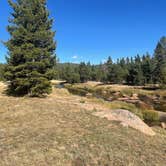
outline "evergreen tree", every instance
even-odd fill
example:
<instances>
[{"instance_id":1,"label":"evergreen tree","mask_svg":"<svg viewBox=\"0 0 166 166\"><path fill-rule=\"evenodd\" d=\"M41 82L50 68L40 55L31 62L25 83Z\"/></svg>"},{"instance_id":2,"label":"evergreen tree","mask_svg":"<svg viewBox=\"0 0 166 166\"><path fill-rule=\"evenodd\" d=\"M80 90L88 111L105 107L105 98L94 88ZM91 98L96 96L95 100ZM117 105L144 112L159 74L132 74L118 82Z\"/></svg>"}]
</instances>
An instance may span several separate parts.
<instances>
[{"instance_id":1,"label":"evergreen tree","mask_svg":"<svg viewBox=\"0 0 166 166\"><path fill-rule=\"evenodd\" d=\"M4 79L4 73L5 65L0 63L0 81L3 81Z\"/></svg>"},{"instance_id":2,"label":"evergreen tree","mask_svg":"<svg viewBox=\"0 0 166 166\"><path fill-rule=\"evenodd\" d=\"M119 60L118 58L116 63L113 63L111 57L109 57L107 63L106 62L107 68L107 78L108 82L115 83L122 83L126 82L126 78L128 73L127 66L125 62L125 59L124 58L120 59Z\"/></svg>"},{"instance_id":3,"label":"evergreen tree","mask_svg":"<svg viewBox=\"0 0 166 166\"><path fill-rule=\"evenodd\" d=\"M90 62L89 62L86 64L88 76L88 80L92 80L91 76L92 74L92 67Z\"/></svg>"},{"instance_id":4,"label":"evergreen tree","mask_svg":"<svg viewBox=\"0 0 166 166\"><path fill-rule=\"evenodd\" d=\"M113 62L111 57L109 56L107 61L106 64L106 68L107 80L108 82L112 82L114 74L112 70L113 70Z\"/></svg>"},{"instance_id":5,"label":"evergreen tree","mask_svg":"<svg viewBox=\"0 0 166 166\"><path fill-rule=\"evenodd\" d=\"M80 75L79 75L77 67L75 67L71 64L68 63L67 66L64 67L63 72L63 77L62 78L67 81L67 82L72 84L75 83L79 83L80 81Z\"/></svg>"},{"instance_id":6,"label":"evergreen tree","mask_svg":"<svg viewBox=\"0 0 166 166\"><path fill-rule=\"evenodd\" d=\"M141 64L141 58L138 54L133 61L133 58L131 58L130 63L129 72L127 78L127 83L133 85L142 85L144 84L144 80Z\"/></svg>"},{"instance_id":7,"label":"evergreen tree","mask_svg":"<svg viewBox=\"0 0 166 166\"><path fill-rule=\"evenodd\" d=\"M113 64L112 66L112 70L110 74L110 80L112 83L116 83L119 84L123 83L124 78L124 74L125 74L123 69L120 65L116 64Z\"/></svg>"},{"instance_id":8,"label":"evergreen tree","mask_svg":"<svg viewBox=\"0 0 166 166\"><path fill-rule=\"evenodd\" d=\"M156 67L154 73L155 77L158 78L158 82L164 85L165 87L166 83L166 37L162 37L158 43L156 48L155 51L154 58L155 56Z\"/></svg>"},{"instance_id":9,"label":"evergreen tree","mask_svg":"<svg viewBox=\"0 0 166 166\"><path fill-rule=\"evenodd\" d=\"M7 58L7 66L5 72L5 76L8 81L10 81L9 89L10 93L17 95L23 95L27 94L31 96L40 96L51 92L51 85L49 80L51 77L52 72L51 70L55 63L55 59L54 52L56 47L53 38L55 33L51 29L53 21L52 19L49 19L49 13L46 7L46 0L18 0L15 2L9 0L9 4L13 9L12 17L10 20L10 24L8 27L8 31L11 35L11 39L5 43L9 51L9 55Z\"/></svg>"},{"instance_id":10,"label":"evergreen tree","mask_svg":"<svg viewBox=\"0 0 166 166\"><path fill-rule=\"evenodd\" d=\"M153 67L153 63L151 58L149 54L148 53L145 55L143 55L142 60L142 70L144 78L144 83L147 84L152 83L152 77Z\"/></svg>"},{"instance_id":11,"label":"evergreen tree","mask_svg":"<svg viewBox=\"0 0 166 166\"><path fill-rule=\"evenodd\" d=\"M119 63L120 67L119 68L121 67L121 74L120 72L121 76L121 82L119 83L126 83L126 81L128 73L128 65L129 61L128 63L129 59L126 59L126 61L123 57L122 60L121 58Z\"/></svg>"},{"instance_id":12,"label":"evergreen tree","mask_svg":"<svg viewBox=\"0 0 166 166\"><path fill-rule=\"evenodd\" d=\"M102 81L103 77L103 73L102 70L101 65L93 65L91 71L91 80L94 81Z\"/></svg>"},{"instance_id":13,"label":"evergreen tree","mask_svg":"<svg viewBox=\"0 0 166 166\"><path fill-rule=\"evenodd\" d=\"M80 78L81 82L83 83L89 80L89 71L87 65L83 62L81 62L79 66L79 70Z\"/></svg>"}]
</instances>

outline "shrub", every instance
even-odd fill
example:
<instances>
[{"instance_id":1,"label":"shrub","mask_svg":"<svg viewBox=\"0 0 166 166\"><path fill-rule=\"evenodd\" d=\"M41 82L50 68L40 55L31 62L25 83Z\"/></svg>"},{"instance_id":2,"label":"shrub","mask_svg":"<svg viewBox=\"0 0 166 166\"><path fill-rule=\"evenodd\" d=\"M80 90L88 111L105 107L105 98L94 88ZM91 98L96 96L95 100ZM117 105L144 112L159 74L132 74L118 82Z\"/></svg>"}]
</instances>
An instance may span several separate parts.
<instances>
[{"instance_id":1,"label":"shrub","mask_svg":"<svg viewBox=\"0 0 166 166\"><path fill-rule=\"evenodd\" d=\"M158 122L159 122L159 117L158 113L152 110L142 110L143 118L146 123L150 124L154 124Z\"/></svg>"},{"instance_id":2,"label":"shrub","mask_svg":"<svg viewBox=\"0 0 166 166\"><path fill-rule=\"evenodd\" d=\"M132 96L134 92L134 90L132 88L126 88L120 91L125 95L130 96Z\"/></svg>"},{"instance_id":3,"label":"shrub","mask_svg":"<svg viewBox=\"0 0 166 166\"><path fill-rule=\"evenodd\" d=\"M154 107L155 109L163 112L166 112L166 101L160 101L160 102L155 104Z\"/></svg>"},{"instance_id":4,"label":"shrub","mask_svg":"<svg viewBox=\"0 0 166 166\"><path fill-rule=\"evenodd\" d=\"M69 83L73 84L76 83L80 83L80 75L77 73L70 73L69 75L65 77L65 80Z\"/></svg>"},{"instance_id":5,"label":"shrub","mask_svg":"<svg viewBox=\"0 0 166 166\"><path fill-rule=\"evenodd\" d=\"M76 87L70 86L66 86L66 87L70 93L74 94L75 95L86 96L88 92L89 91L87 91L84 89Z\"/></svg>"},{"instance_id":6,"label":"shrub","mask_svg":"<svg viewBox=\"0 0 166 166\"><path fill-rule=\"evenodd\" d=\"M85 103L85 100L80 100L80 103L83 104Z\"/></svg>"}]
</instances>

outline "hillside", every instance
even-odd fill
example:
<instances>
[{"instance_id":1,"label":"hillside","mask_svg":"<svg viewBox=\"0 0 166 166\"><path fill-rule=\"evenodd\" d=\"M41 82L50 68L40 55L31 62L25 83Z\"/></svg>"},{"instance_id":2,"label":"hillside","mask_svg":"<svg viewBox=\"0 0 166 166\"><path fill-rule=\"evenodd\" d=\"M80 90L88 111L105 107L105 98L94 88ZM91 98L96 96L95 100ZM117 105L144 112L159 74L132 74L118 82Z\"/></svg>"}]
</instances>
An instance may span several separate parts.
<instances>
[{"instance_id":1,"label":"hillside","mask_svg":"<svg viewBox=\"0 0 166 166\"><path fill-rule=\"evenodd\" d=\"M104 109L106 107L104 103L84 97L76 96L71 94L65 89L54 89L52 94L46 98L32 98L24 97L20 98L14 97L9 97L4 94L5 87L4 83L0 83L0 159L0 165L40 165L45 166L49 165L82 166L94 165L95 166L103 165L107 166L116 165L135 165L133 166L148 165L150 166L155 165L166 166L166 131L158 127L152 127L156 134L154 137L145 135L138 131L129 127L122 127L119 122L109 121L106 119L100 118L93 115L95 111Z\"/></svg>"}]
</instances>

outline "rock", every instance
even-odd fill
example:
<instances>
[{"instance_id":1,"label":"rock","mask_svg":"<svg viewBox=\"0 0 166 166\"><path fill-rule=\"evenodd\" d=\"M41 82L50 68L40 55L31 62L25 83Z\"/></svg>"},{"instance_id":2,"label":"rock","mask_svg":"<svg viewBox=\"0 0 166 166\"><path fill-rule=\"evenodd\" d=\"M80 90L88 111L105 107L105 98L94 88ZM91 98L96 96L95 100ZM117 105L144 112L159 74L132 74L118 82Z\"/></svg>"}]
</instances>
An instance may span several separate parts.
<instances>
[{"instance_id":1,"label":"rock","mask_svg":"<svg viewBox=\"0 0 166 166\"><path fill-rule=\"evenodd\" d=\"M86 96L88 98L92 98L93 96L91 93L87 93Z\"/></svg>"},{"instance_id":2,"label":"rock","mask_svg":"<svg viewBox=\"0 0 166 166\"><path fill-rule=\"evenodd\" d=\"M119 121L122 125L126 127L128 126L138 130L143 133L150 136L154 136L155 134L155 132L146 124L142 121L139 117L132 113L127 110L121 109L117 109L113 110L104 110L100 112L95 112L94 115L102 118L106 118L111 121Z\"/></svg>"},{"instance_id":3,"label":"rock","mask_svg":"<svg viewBox=\"0 0 166 166\"><path fill-rule=\"evenodd\" d=\"M103 93L101 94L106 95L107 93L107 91L105 90L101 92Z\"/></svg>"},{"instance_id":4,"label":"rock","mask_svg":"<svg viewBox=\"0 0 166 166\"><path fill-rule=\"evenodd\" d=\"M121 92L119 91L112 94L114 95L112 96L117 97L121 96Z\"/></svg>"},{"instance_id":5,"label":"rock","mask_svg":"<svg viewBox=\"0 0 166 166\"><path fill-rule=\"evenodd\" d=\"M129 98L129 96L125 94L122 94L122 97L125 98Z\"/></svg>"},{"instance_id":6,"label":"rock","mask_svg":"<svg viewBox=\"0 0 166 166\"><path fill-rule=\"evenodd\" d=\"M161 127L164 129L166 129L166 125L163 121L161 124Z\"/></svg>"},{"instance_id":7,"label":"rock","mask_svg":"<svg viewBox=\"0 0 166 166\"><path fill-rule=\"evenodd\" d=\"M138 100L134 100L126 97L127 98L119 98L116 100L126 102L128 103L135 104L139 101Z\"/></svg>"},{"instance_id":8,"label":"rock","mask_svg":"<svg viewBox=\"0 0 166 166\"><path fill-rule=\"evenodd\" d=\"M166 112L163 112L157 111L159 115L159 118L160 122L164 122L166 125Z\"/></svg>"},{"instance_id":9,"label":"rock","mask_svg":"<svg viewBox=\"0 0 166 166\"><path fill-rule=\"evenodd\" d=\"M138 94L139 99L143 102L146 102L146 104L151 105L154 103L153 96L149 96L140 94L139 96Z\"/></svg>"},{"instance_id":10,"label":"rock","mask_svg":"<svg viewBox=\"0 0 166 166\"><path fill-rule=\"evenodd\" d=\"M148 109L153 110L153 106L145 103L146 102L139 101L137 103L136 101L136 106L142 109Z\"/></svg>"},{"instance_id":11,"label":"rock","mask_svg":"<svg viewBox=\"0 0 166 166\"><path fill-rule=\"evenodd\" d=\"M113 97L110 97L106 100L111 102L115 99Z\"/></svg>"},{"instance_id":12,"label":"rock","mask_svg":"<svg viewBox=\"0 0 166 166\"><path fill-rule=\"evenodd\" d=\"M119 98L116 100L121 101L126 101L131 100L127 97L121 97L123 98Z\"/></svg>"},{"instance_id":13,"label":"rock","mask_svg":"<svg viewBox=\"0 0 166 166\"><path fill-rule=\"evenodd\" d=\"M134 94L131 96L131 100L138 100L139 98L138 99L138 94Z\"/></svg>"}]
</instances>

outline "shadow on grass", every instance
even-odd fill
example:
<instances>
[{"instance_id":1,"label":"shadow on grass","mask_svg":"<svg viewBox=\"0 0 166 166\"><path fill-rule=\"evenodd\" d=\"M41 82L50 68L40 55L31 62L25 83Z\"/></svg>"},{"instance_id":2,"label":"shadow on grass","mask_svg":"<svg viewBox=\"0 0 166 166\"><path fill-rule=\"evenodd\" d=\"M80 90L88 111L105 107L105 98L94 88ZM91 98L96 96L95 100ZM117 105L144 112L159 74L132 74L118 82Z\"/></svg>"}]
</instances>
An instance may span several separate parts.
<instances>
[{"instance_id":1,"label":"shadow on grass","mask_svg":"<svg viewBox=\"0 0 166 166\"><path fill-rule=\"evenodd\" d=\"M35 98L46 98L47 96L47 94L37 95L32 95L26 91L23 91L23 90L19 93L16 92L10 89L10 87L9 87L1 93L4 95L6 95L10 97L16 97L20 98L24 97Z\"/></svg>"}]
</instances>

